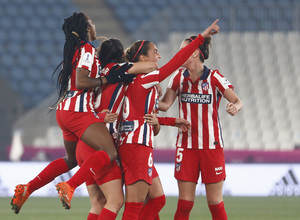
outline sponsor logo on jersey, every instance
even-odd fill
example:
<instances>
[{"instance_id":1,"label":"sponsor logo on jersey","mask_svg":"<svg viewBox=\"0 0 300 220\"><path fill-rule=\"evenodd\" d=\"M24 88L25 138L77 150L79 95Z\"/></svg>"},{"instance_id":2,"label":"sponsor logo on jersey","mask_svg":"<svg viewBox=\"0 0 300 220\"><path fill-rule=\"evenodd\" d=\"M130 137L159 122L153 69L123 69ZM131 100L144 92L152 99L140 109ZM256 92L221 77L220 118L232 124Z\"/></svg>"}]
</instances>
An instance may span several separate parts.
<instances>
[{"instance_id":1,"label":"sponsor logo on jersey","mask_svg":"<svg viewBox=\"0 0 300 220\"><path fill-rule=\"evenodd\" d=\"M209 87L209 83L208 82L204 82L200 85L202 86L202 90L204 91L208 91Z\"/></svg>"},{"instance_id":2,"label":"sponsor logo on jersey","mask_svg":"<svg viewBox=\"0 0 300 220\"><path fill-rule=\"evenodd\" d=\"M120 128L121 132L130 132L134 130L134 122L132 121L126 121L121 123L121 127Z\"/></svg>"},{"instance_id":3,"label":"sponsor logo on jersey","mask_svg":"<svg viewBox=\"0 0 300 220\"><path fill-rule=\"evenodd\" d=\"M148 168L148 174L150 178L152 175L152 168Z\"/></svg>"},{"instance_id":4,"label":"sponsor logo on jersey","mask_svg":"<svg viewBox=\"0 0 300 220\"><path fill-rule=\"evenodd\" d=\"M211 94L202 94L186 93L182 93L181 96L181 102L188 103L205 104L210 104L211 102Z\"/></svg>"},{"instance_id":5,"label":"sponsor logo on jersey","mask_svg":"<svg viewBox=\"0 0 300 220\"><path fill-rule=\"evenodd\" d=\"M175 169L178 173L181 169L181 163L176 163L175 168Z\"/></svg>"},{"instance_id":6,"label":"sponsor logo on jersey","mask_svg":"<svg viewBox=\"0 0 300 220\"><path fill-rule=\"evenodd\" d=\"M299 182L293 170L291 168L275 185L272 189L270 195L273 196L300 196L300 187Z\"/></svg>"}]
</instances>

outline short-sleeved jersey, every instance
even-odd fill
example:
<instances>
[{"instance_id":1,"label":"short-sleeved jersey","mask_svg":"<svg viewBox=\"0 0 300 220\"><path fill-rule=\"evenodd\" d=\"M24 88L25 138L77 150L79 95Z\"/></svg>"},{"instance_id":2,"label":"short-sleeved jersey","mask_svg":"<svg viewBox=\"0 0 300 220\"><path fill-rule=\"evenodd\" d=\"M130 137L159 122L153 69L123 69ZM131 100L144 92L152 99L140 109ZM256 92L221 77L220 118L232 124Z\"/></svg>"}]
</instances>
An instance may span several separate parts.
<instances>
[{"instance_id":1,"label":"short-sleeved jersey","mask_svg":"<svg viewBox=\"0 0 300 220\"><path fill-rule=\"evenodd\" d=\"M95 54L96 50L91 44L87 43L81 46L80 50L77 49L74 54L72 61L72 64L76 64L72 71L69 81L68 88L66 95L63 101L59 103L57 109L62 110L72 111L79 112L94 112L94 89L88 89L80 90L76 88L76 69L81 68L86 69L90 71L89 76L90 77L95 79L99 70L99 61Z\"/></svg>"},{"instance_id":2,"label":"short-sleeved jersey","mask_svg":"<svg viewBox=\"0 0 300 220\"><path fill-rule=\"evenodd\" d=\"M191 123L191 127L188 132L182 132L179 128L176 144L175 146L192 149L211 149L222 148L224 147L221 130L221 126L218 114L218 110L221 99L225 90L233 87L229 81L216 70L212 70L205 67L204 72L200 78L194 82L190 79L188 70L181 68L172 74L168 87L177 93L179 106L179 117L187 120Z\"/></svg>"},{"instance_id":3,"label":"short-sleeved jersey","mask_svg":"<svg viewBox=\"0 0 300 220\"><path fill-rule=\"evenodd\" d=\"M100 87L95 100L95 110L97 113L100 112L105 109L109 109L111 113L117 113L119 114L119 118L113 123L107 123L106 125L108 129L114 138L116 140L118 132L118 127L121 116L120 112L122 107L125 90L127 86L120 82L121 83L113 84L107 84ZM124 64L110 63L109 62L100 72L100 76L104 76L108 75L110 71L113 66L118 65L120 66Z\"/></svg>"},{"instance_id":4,"label":"short-sleeved jersey","mask_svg":"<svg viewBox=\"0 0 300 220\"><path fill-rule=\"evenodd\" d=\"M146 114L150 114L154 111L152 110L157 111L158 103L158 93L155 85L159 84L159 70L146 74L141 74L137 75L133 82L129 84L125 94L123 106L122 116L122 120L120 128L120 145L127 143L139 144L151 147L153 147L153 141L154 135L152 126L147 124L143 117Z\"/></svg>"}]
</instances>

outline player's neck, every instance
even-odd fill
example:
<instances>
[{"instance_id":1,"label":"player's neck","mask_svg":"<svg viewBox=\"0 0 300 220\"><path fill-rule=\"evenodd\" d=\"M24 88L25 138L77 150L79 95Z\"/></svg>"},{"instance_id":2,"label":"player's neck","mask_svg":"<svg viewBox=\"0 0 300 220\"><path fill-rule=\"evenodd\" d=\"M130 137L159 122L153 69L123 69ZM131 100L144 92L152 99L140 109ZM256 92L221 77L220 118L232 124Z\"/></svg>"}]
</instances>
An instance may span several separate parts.
<instances>
[{"instance_id":1,"label":"player's neck","mask_svg":"<svg viewBox=\"0 0 300 220\"><path fill-rule=\"evenodd\" d=\"M202 65L196 64L198 65L193 65L192 67L188 69L190 74L190 78L194 81L195 81L202 76L202 75L204 71L204 66Z\"/></svg>"}]
</instances>

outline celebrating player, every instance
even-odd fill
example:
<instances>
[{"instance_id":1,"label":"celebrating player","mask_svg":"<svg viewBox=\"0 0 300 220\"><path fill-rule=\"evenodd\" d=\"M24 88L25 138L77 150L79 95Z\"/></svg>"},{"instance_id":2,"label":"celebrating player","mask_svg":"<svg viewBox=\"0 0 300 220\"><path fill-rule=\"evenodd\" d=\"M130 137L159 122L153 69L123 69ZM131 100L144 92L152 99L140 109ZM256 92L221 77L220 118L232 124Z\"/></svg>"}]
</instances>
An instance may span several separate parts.
<instances>
[{"instance_id":1,"label":"celebrating player","mask_svg":"<svg viewBox=\"0 0 300 220\"><path fill-rule=\"evenodd\" d=\"M207 201L213 220L227 220L227 215L224 206L222 193L223 183L226 177L225 168L225 161L223 149L223 143L221 131L221 126L219 121L218 110L222 95L228 100L227 111L232 116L236 115L242 107L242 102L233 90L233 87L229 81L216 70L210 69L203 65L205 59L209 58L209 50L211 43L211 37L205 37L204 43L198 48L182 66L183 67L176 71L172 76L169 83L168 88L163 98L159 103L159 109L166 112L178 96L179 116L187 120L191 123L191 127L186 133L179 130L176 143L175 174L178 183L179 193L179 197L177 209L175 215L175 220L188 220L194 203L196 186L201 171L202 181L205 185ZM186 47L195 41L196 35L184 40L181 45L181 49Z\"/></svg>"},{"instance_id":2,"label":"celebrating player","mask_svg":"<svg viewBox=\"0 0 300 220\"><path fill-rule=\"evenodd\" d=\"M96 40L96 33L95 26L90 18L82 13L73 13L71 17L66 18L62 27L65 35L65 41L63 57L63 67L59 73L57 82L59 93L59 100L56 113L57 122L61 128L63 132L64 143L66 151L66 157L52 161L42 172L27 184L21 184L16 186L15 193L11 201L12 208L17 215L22 206L28 198L31 193L52 181L56 177L72 169L77 165L75 153L77 142L80 139L98 151L86 160L84 164L77 173L72 183L74 187L81 184L94 175L94 172L114 160L117 154L111 136L104 123L103 116L94 114L94 105L93 101L94 93L94 89L105 84L112 83L116 83L127 80L125 72L131 65L124 65L120 68L113 68L109 76L96 78L98 71L99 64L98 60L95 56L96 51L94 47L87 42ZM68 192L70 188L66 185L60 184L57 189L69 196L62 197L62 201L67 208L70 208L70 200L72 197L72 192Z\"/></svg>"},{"instance_id":3,"label":"celebrating player","mask_svg":"<svg viewBox=\"0 0 300 220\"><path fill-rule=\"evenodd\" d=\"M154 132L153 127L145 122L144 115L157 110L157 91L155 85L157 85L183 64L189 57L203 42L205 37L218 33L219 29L216 21L203 32L190 44L181 50L165 65L160 69L151 73L137 75L133 82L129 84L125 94L125 99L122 114L122 120L120 128L120 141L119 154L124 173L125 190L126 194L125 209L123 215L123 220L129 220L139 219L139 215L143 206L146 196L152 200L152 209L150 213L147 213L147 219L154 219L165 203L165 196L157 173L153 164L153 140ZM126 57L130 62L145 61L153 61L158 62L161 57L154 43L147 41L137 41L127 50Z\"/></svg>"}]
</instances>

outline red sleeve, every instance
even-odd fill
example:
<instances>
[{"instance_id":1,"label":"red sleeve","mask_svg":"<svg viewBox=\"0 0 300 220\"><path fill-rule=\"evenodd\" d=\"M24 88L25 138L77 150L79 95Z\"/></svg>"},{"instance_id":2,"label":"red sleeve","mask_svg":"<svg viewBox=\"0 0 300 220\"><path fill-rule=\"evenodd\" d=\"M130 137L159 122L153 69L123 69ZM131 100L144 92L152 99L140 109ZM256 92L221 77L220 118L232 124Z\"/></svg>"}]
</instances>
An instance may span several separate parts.
<instances>
[{"instance_id":1,"label":"red sleeve","mask_svg":"<svg viewBox=\"0 0 300 220\"><path fill-rule=\"evenodd\" d=\"M167 117L157 117L158 121L160 125L175 126L175 119L177 118Z\"/></svg>"},{"instance_id":2,"label":"red sleeve","mask_svg":"<svg viewBox=\"0 0 300 220\"><path fill-rule=\"evenodd\" d=\"M172 73L177 69L184 64L184 63L199 46L204 42L204 38L199 34L198 37L185 47L183 48L179 51L176 54L169 62L160 68L159 81L161 82L165 79Z\"/></svg>"}]
</instances>

